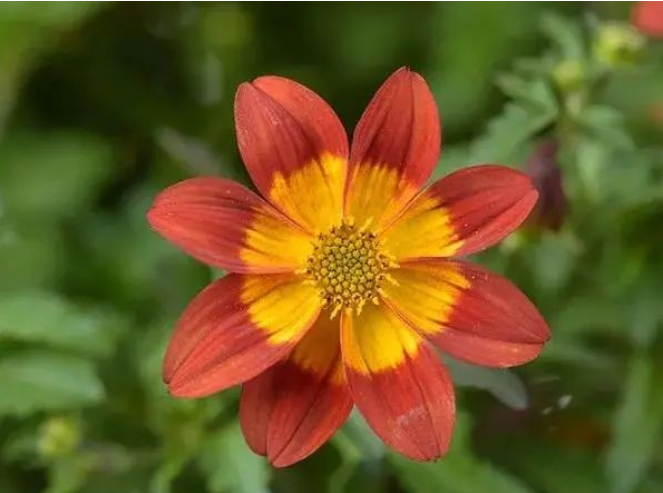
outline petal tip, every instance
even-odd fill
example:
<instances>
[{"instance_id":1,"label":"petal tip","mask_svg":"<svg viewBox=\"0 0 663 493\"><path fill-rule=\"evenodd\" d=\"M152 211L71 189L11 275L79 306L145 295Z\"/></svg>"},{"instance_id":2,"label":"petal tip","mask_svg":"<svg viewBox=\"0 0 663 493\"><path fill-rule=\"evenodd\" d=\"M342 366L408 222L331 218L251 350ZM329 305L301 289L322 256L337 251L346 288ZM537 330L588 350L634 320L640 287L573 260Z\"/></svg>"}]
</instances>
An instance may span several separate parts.
<instances>
[{"instance_id":1,"label":"petal tip","mask_svg":"<svg viewBox=\"0 0 663 493\"><path fill-rule=\"evenodd\" d=\"M164 213L162 209L156 201L154 203L147 211L145 215L148 223L153 230L157 232L159 231L160 222L164 219Z\"/></svg>"},{"instance_id":2,"label":"petal tip","mask_svg":"<svg viewBox=\"0 0 663 493\"><path fill-rule=\"evenodd\" d=\"M253 82L243 82L239 84L235 93L234 104L234 111L236 116L242 105L248 103L249 98L254 99L258 91L256 87L253 84Z\"/></svg>"},{"instance_id":3,"label":"petal tip","mask_svg":"<svg viewBox=\"0 0 663 493\"><path fill-rule=\"evenodd\" d=\"M276 454L275 456L271 456L268 451L267 456L268 460L271 466L279 469L289 467L302 460L302 458L292 457L288 455L282 454Z\"/></svg>"}]
</instances>

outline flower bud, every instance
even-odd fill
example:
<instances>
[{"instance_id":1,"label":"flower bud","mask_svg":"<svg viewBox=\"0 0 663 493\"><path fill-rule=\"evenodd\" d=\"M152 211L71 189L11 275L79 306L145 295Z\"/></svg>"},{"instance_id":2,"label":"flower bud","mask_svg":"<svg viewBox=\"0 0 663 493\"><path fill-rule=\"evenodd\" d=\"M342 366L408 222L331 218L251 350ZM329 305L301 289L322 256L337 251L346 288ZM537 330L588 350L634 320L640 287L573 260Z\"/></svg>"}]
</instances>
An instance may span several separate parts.
<instances>
[{"instance_id":1,"label":"flower bud","mask_svg":"<svg viewBox=\"0 0 663 493\"><path fill-rule=\"evenodd\" d=\"M632 64L638 57L644 45L645 41L642 35L630 25L619 22L609 22L601 25L596 32L593 47L594 56L598 62L609 68L617 68Z\"/></svg>"},{"instance_id":2,"label":"flower bud","mask_svg":"<svg viewBox=\"0 0 663 493\"><path fill-rule=\"evenodd\" d=\"M74 451L80 442L80 430L77 422L69 417L58 416L49 418L42 425L37 445L39 451L42 456L46 458L55 458L67 455Z\"/></svg>"},{"instance_id":3,"label":"flower bud","mask_svg":"<svg viewBox=\"0 0 663 493\"><path fill-rule=\"evenodd\" d=\"M562 227L567 209L566 197L563 184L562 171L557 162L558 145L557 141L549 140L540 144L528 160L526 164L526 171L539 193L538 202L530 216L529 224L539 228L557 231Z\"/></svg>"}]
</instances>

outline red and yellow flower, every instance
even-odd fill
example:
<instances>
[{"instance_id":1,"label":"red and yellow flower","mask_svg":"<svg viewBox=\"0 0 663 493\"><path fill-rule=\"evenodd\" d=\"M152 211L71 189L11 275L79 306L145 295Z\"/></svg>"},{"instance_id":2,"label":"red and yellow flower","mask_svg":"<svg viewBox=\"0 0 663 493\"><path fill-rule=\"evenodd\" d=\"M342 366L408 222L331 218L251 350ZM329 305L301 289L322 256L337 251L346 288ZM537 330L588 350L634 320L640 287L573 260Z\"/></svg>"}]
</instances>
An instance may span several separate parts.
<instances>
[{"instance_id":1,"label":"red and yellow flower","mask_svg":"<svg viewBox=\"0 0 663 493\"><path fill-rule=\"evenodd\" d=\"M241 155L260 196L233 181L215 177L192 178L172 186L158 196L147 216L153 228L196 259L231 272L204 289L183 313L165 356L163 376L173 396L202 397L243 383L239 416L248 445L278 467L295 463L315 451L343 424L355 404L381 440L411 459L428 460L442 456L448 450L455 414L453 383L434 349L475 364L497 367L518 365L536 358L549 336L549 328L531 302L508 281L480 267L455 259L496 244L526 219L538 196L527 175L502 166L482 165L457 171L421 190L440 157L441 125L434 98L422 77L403 67L388 79L373 98L355 130L351 149L341 123L331 108L312 91L286 78L267 76L239 86L235 102L236 134Z\"/></svg>"}]
</instances>

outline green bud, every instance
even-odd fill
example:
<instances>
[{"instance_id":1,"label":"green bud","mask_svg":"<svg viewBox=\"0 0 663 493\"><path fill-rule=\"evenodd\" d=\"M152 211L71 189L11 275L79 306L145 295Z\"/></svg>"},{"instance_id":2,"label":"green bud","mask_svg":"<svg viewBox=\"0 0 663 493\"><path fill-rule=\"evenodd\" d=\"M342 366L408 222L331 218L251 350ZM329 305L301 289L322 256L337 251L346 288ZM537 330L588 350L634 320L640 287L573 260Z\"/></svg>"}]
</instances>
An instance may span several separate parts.
<instances>
[{"instance_id":1,"label":"green bud","mask_svg":"<svg viewBox=\"0 0 663 493\"><path fill-rule=\"evenodd\" d=\"M601 64L610 68L617 68L629 65L636 61L645 43L645 38L634 28L629 24L618 22L603 23L596 32L593 44L593 51L595 59Z\"/></svg>"},{"instance_id":2,"label":"green bud","mask_svg":"<svg viewBox=\"0 0 663 493\"><path fill-rule=\"evenodd\" d=\"M552 71L552 77L557 86L564 92L572 91L580 87L585 79L586 75L584 65L578 60L564 60L557 64Z\"/></svg>"},{"instance_id":3,"label":"green bud","mask_svg":"<svg viewBox=\"0 0 663 493\"><path fill-rule=\"evenodd\" d=\"M39 452L43 457L51 459L67 455L74 451L79 445L81 437L80 430L77 422L73 419L68 417L59 416L49 418L43 423L39 434L37 446Z\"/></svg>"}]
</instances>

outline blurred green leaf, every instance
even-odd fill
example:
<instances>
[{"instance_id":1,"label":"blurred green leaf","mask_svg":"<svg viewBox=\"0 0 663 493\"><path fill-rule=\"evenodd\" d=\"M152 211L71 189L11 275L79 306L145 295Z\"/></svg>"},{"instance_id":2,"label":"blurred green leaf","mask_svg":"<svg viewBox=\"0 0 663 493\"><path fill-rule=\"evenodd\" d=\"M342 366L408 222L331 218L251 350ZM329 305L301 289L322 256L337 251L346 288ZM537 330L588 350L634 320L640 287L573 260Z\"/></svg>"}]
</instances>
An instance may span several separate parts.
<instances>
[{"instance_id":1,"label":"blurred green leaf","mask_svg":"<svg viewBox=\"0 0 663 493\"><path fill-rule=\"evenodd\" d=\"M96 2L84 1L80 2L70 1L64 1L51 4L37 5L21 2L7 2L0 4L0 18L4 24L16 23L25 25L27 23L29 27L39 26L41 28L46 28L53 27L60 28L69 26L78 21L84 16L99 8ZM38 35L41 32L36 29Z\"/></svg>"},{"instance_id":2,"label":"blurred green leaf","mask_svg":"<svg viewBox=\"0 0 663 493\"><path fill-rule=\"evenodd\" d=\"M549 13L543 16L541 23L542 30L547 36L562 59L567 60L581 60L587 58L587 51L585 45L586 40L577 22L568 18Z\"/></svg>"},{"instance_id":3,"label":"blurred green leaf","mask_svg":"<svg viewBox=\"0 0 663 493\"><path fill-rule=\"evenodd\" d=\"M3 164L0 168L0 196L9 215L37 217L41 220L78 213L87 208L97 195L105 180L114 173L114 163L113 150L105 140L91 134L80 132L48 132L25 131L6 136L0 143L0 160Z\"/></svg>"},{"instance_id":4,"label":"blurred green leaf","mask_svg":"<svg viewBox=\"0 0 663 493\"><path fill-rule=\"evenodd\" d=\"M200 457L200 465L206 476L209 490L214 493L269 493L268 485L271 474L271 469L264 458L253 453L245 443L239 424L235 423L210 435L207 440Z\"/></svg>"},{"instance_id":5,"label":"blurred green leaf","mask_svg":"<svg viewBox=\"0 0 663 493\"><path fill-rule=\"evenodd\" d=\"M74 409L100 402L104 397L104 390L101 382L94 370L92 363L82 358L69 355L51 353L41 350L32 350L5 356L0 359L0 415L26 415L37 411Z\"/></svg>"},{"instance_id":6,"label":"blurred green leaf","mask_svg":"<svg viewBox=\"0 0 663 493\"><path fill-rule=\"evenodd\" d=\"M654 454L660 446L663 429L663 389L660 384L663 374L656 361L641 353L636 353L631 360L624 384L620 402L613 419L613 438L606 456L606 474L610 481L610 490L614 493L628 493L633 491L643 479L654 458Z\"/></svg>"},{"instance_id":7,"label":"blurred green leaf","mask_svg":"<svg viewBox=\"0 0 663 493\"><path fill-rule=\"evenodd\" d=\"M528 405L528 398L526 386L513 370L482 367L463 362L444 355L444 360L451 373L455 385L485 390L489 392L502 403L514 409L521 410L526 409Z\"/></svg>"},{"instance_id":8,"label":"blurred green leaf","mask_svg":"<svg viewBox=\"0 0 663 493\"><path fill-rule=\"evenodd\" d=\"M657 335L663 331L663 308L658 291L658 284L662 274L652 266L650 262L648 271L639 276L637 282L629 290L629 294L624 301L626 306L625 312L628 323L624 323L623 327L628 327L631 339L636 347L645 348L651 347L656 340Z\"/></svg>"},{"instance_id":9,"label":"blurred green leaf","mask_svg":"<svg viewBox=\"0 0 663 493\"><path fill-rule=\"evenodd\" d=\"M584 109L577 119L580 124L591 136L600 140L603 145L610 149L631 149L633 146L633 140L626 129L623 115L617 110L607 106L595 105Z\"/></svg>"},{"instance_id":10,"label":"blurred green leaf","mask_svg":"<svg viewBox=\"0 0 663 493\"><path fill-rule=\"evenodd\" d=\"M558 291L564 287L570 280L581 253L581 245L572 235L558 234L544 234L537 243L532 246L529 256L530 267L537 282L543 290Z\"/></svg>"},{"instance_id":11,"label":"blurred green leaf","mask_svg":"<svg viewBox=\"0 0 663 493\"><path fill-rule=\"evenodd\" d=\"M62 230L53 224L45 224L39 221L29 222L14 222L4 221L0 217L0 272L0 291L18 290L28 288L47 287L52 286L56 278L61 275L65 267L64 263L65 249ZM0 194L0 211L2 198Z\"/></svg>"},{"instance_id":12,"label":"blurred green leaf","mask_svg":"<svg viewBox=\"0 0 663 493\"><path fill-rule=\"evenodd\" d=\"M51 464L49 468L49 484L47 488L43 493L74 493L80 490L86 479L88 464L84 457L74 457L57 461Z\"/></svg>"},{"instance_id":13,"label":"blurred green leaf","mask_svg":"<svg viewBox=\"0 0 663 493\"><path fill-rule=\"evenodd\" d=\"M605 493L607 485L603 471L595 453L580 449L556 447L547 443L527 442L526 446L522 444L514 444L513 466L527 480L547 493Z\"/></svg>"},{"instance_id":14,"label":"blurred green leaf","mask_svg":"<svg viewBox=\"0 0 663 493\"><path fill-rule=\"evenodd\" d=\"M75 351L79 353L95 357L107 356L111 354L126 322L114 312L107 309L93 309L80 307L54 293L44 291L13 292L0 298L0 340L9 339L32 343L46 344L53 347Z\"/></svg>"},{"instance_id":15,"label":"blurred green leaf","mask_svg":"<svg viewBox=\"0 0 663 493\"><path fill-rule=\"evenodd\" d=\"M559 332L555 336L566 339L573 339L591 333L598 333L615 332L621 329L624 319L622 307L612 300L586 293L575 297L570 297L565 304L557 311L551 314L549 319L551 326L558 328Z\"/></svg>"},{"instance_id":16,"label":"blurred green leaf","mask_svg":"<svg viewBox=\"0 0 663 493\"><path fill-rule=\"evenodd\" d=\"M411 461L394 454L388 456L395 468L399 479L408 491L414 493L472 493L493 491L503 493L531 493L530 489L522 482L509 474L500 470L489 463L474 456L469 447L469 422L463 416L458 415L450 452L441 460L434 463L420 463Z\"/></svg>"},{"instance_id":17,"label":"blurred green leaf","mask_svg":"<svg viewBox=\"0 0 663 493\"><path fill-rule=\"evenodd\" d=\"M516 84L520 99L506 104L501 114L491 119L484 134L474 141L471 150L470 162L476 163L493 162L508 162L513 159L514 153L529 139L553 123L558 113L557 102L549 85L542 79L535 79L531 81L508 79L507 85L515 91Z\"/></svg>"},{"instance_id":18,"label":"blurred green leaf","mask_svg":"<svg viewBox=\"0 0 663 493\"><path fill-rule=\"evenodd\" d=\"M357 409L354 409L343 428L339 432L341 445L346 451L346 455L359 458L369 461L373 461L381 459L385 454L386 448L383 442L376 436Z\"/></svg>"},{"instance_id":19,"label":"blurred green leaf","mask_svg":"<svg viewBox=\"0 0 663 493\"><path fill-rule=\"evenodd\" d=\"M443 149L440 161L434 170L429 182L431 183L454 171L469 165L472 164L470 160L470 151L466 145L445 145Z\"/></svg>"},{"instance_id":20,"label":"blurred green leaf","mask_svg":"<svg viewBox=\"0 0 663 493\"><path fill-rule=\"evenodd\" d=\"M463 130L477 133L476 121L492 107L496 91L493 85L495 74L517 53L526 54L531 48L536 24L531 22L531 17L537 15L535 5L526 3L467 3L462 6L440 2L434 4L435 10L432 16L433 51L435 71L427 77L441 109L445 126L451 133ZM481 26L481 36L467 26ZM469 52L458 48L462 46L470 47ZM480 161L467 161L476 163Z\"/></svg>"}]
</instances>

